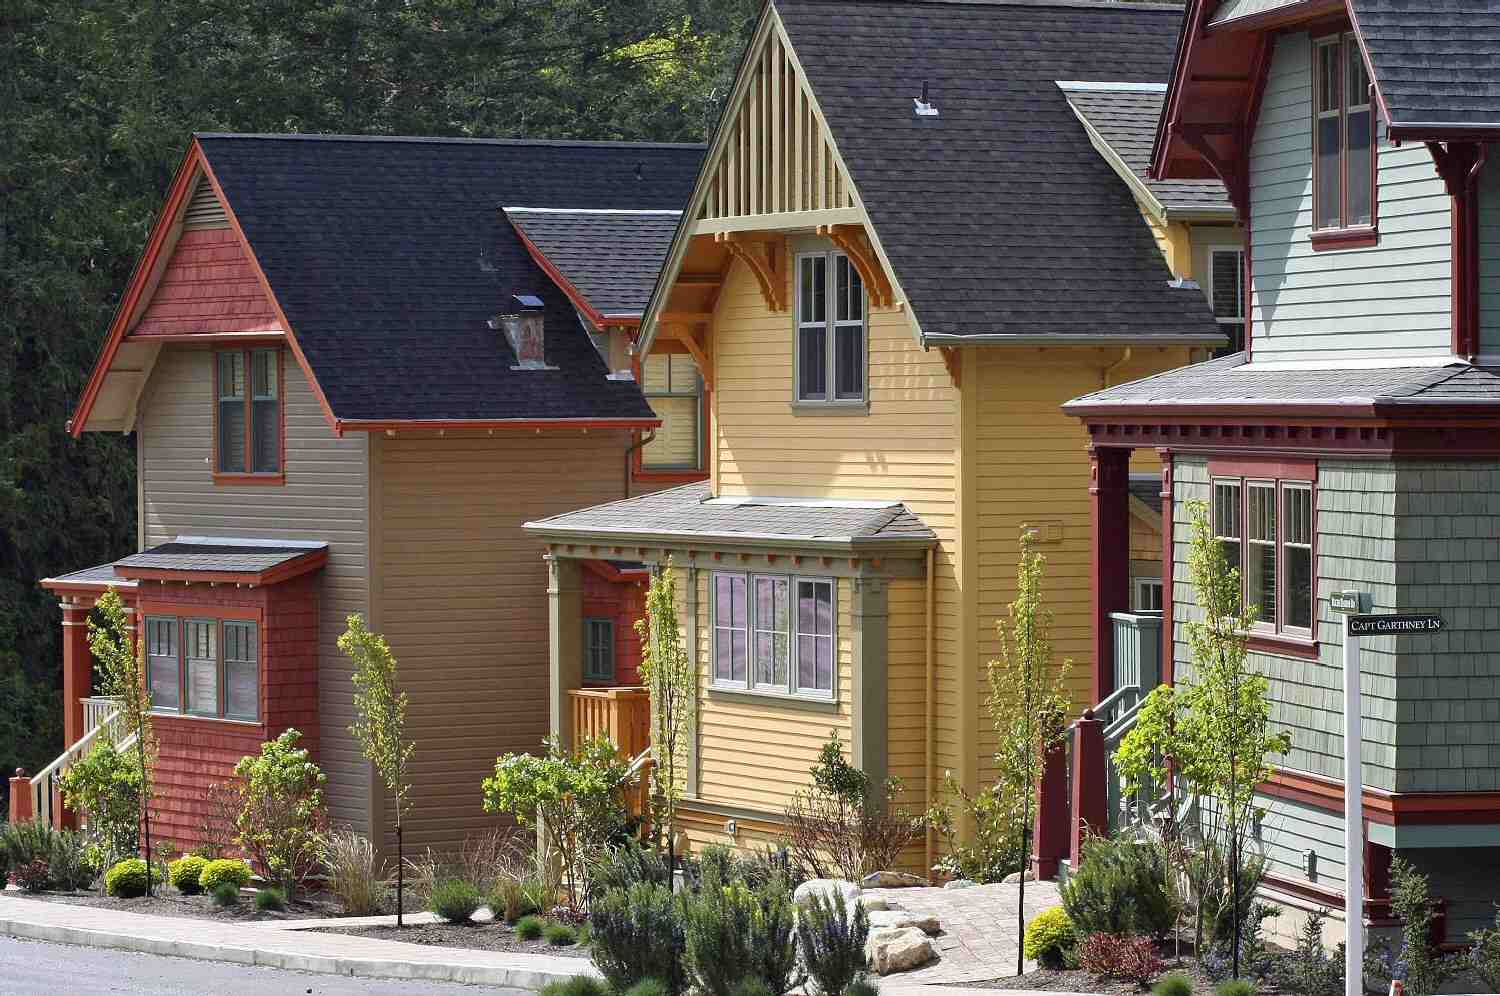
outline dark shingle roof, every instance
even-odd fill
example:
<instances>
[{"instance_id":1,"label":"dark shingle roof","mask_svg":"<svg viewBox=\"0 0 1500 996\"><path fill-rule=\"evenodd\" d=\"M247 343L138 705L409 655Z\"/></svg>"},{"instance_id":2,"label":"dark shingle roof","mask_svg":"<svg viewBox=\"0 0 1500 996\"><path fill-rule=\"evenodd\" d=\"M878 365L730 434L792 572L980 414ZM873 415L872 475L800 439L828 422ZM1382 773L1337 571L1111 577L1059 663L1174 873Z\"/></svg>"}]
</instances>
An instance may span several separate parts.
<instances>
[{"instance_id":1,"label":"dark shingle roof","mask_svg":"<svg viewBox=\"0 0 1500 996\"><path fill-rule=\"evenodd\" d=\"M134 588L138 586L138 581L121 578L115 574L114 563L106 563L46 579L41 582L44 587L65 586L91 586L123 588Z\"/></svg>"},{"instance_id":2,"label":"dark shingle roof","mask_svg":"<svg viewBox=\"0 0 1500 996\"><path fill-rule=\"evenodd\" d=\"M1091 87L1087 84L1060 82L1060 87L1073 108L1123 162L1169 213L1205 212L1233 217L1234 213L1222 183L1216 180L1183 180L1161 181L1148 179L1150 160L1165 93L1164 85L1147 89L1126 84L1107 84Z\"/></svg>"},{"instance_id":3,"label":"dark shingle roof","mask_svg":"<svg viewBox=\"0 0 1500 996\"><path fill-rule=\"evenodd\" d=\"M681 215L680 210L651 212L619 211L546 210L527 207L507 207L505 214L600 315L607 317L638 317L643 313L669 249Z\"/></svg>"},{"instance_id":4,"label":"dark shingle roof","mask_svg":"<svg viewBox=\"0 0 1500 996\"><path fill-rule=\"evenodd\" d=\"M276 545L275 541L266 541L264 545L238 542L230 543L208 539L195 540L180 537L175 540L123 558L113 563L115 569L160 570L258 574L318 552L326 552L327 544Z\"/></svg>"},{"instance_id":5,"label":"dark shingle roof","mask_svg":"<svg viewBox=\"0 0 1500 996\"><path fill-rule=\"evenodd\" d=\"M713 540L728 543L797 543L812 546L853 546L888 543L924 546L936 541L935 533L903 505L880 502L824 502L814 499L711 499L708 482L698 482L649 495L618 501L525 524L528 531L544 537L623 536L657 539Z\"/></svg>"},{"instance_id":6,"label":"dark shingle roof","mask_svg":"<svg viewBox=\"0 0 1500 996\"><path fill-rule=\"evenodd\" d=\"M1444 366L1383 369L1292 369L1247 365L1244 352L1178 369L1080 397L1063 406L1070 414L1087 415L1090 409L1136 406L1167 407L1255 405L1378 405L1475 403L1500 405L1500 370L1457 363Z\"/></svg>"},{"instance_id":7,"label":"dark shingle roof","mask_svg":"<svg viewBox=\"0 0 1500 996\"><path fill-rule=\"evenodd\" d=\"M680 210L690 194L703 151L695 146L289 136L200 135L201 144L337 419L466 420L653 417L634 382L606 380L607 372L566 297L535 264L499 208L509 206ZM539 295L546 302L547 360L558 370L511 370L516 361L503 335L485 324L515 293Z\"/></svg>"},{"instance_id":8,"label":"dark shingle roof","mask_svg":"<svg viewBox=\"0 0 1500 996\"><path fill-rule=\"evenodd\" d=\"M779 14L924 335L1167 335L1221 342L1202 293L1168 288L1169 272L1128 189L1094 150L1056 85L1056 80L1159 81L1169 77L1181 8L1131 4L898 2L894 0L775 0ZM917 117L912 103L926 80L939 117Z\"/></svg>"},{"instance_id":9,"label":"dark shingle roof","mask_svg":"<svg viewBox=\"0 0 1500 996\"><path fill-rule=\"evenodd\" d=\"M1393 126L1419 124L1500 125L1500 3L1495 0L1354 0L1352 5L1381 93L1389 107Z\"/></svg>"}]
</instances>

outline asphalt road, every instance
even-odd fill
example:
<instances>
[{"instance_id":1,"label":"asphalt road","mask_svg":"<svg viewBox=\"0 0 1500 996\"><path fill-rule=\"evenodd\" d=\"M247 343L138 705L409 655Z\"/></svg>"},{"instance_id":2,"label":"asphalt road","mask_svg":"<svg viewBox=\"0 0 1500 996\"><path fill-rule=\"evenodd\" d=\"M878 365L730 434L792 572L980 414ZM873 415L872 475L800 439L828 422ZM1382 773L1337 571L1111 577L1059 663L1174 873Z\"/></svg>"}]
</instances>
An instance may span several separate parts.
<instances>
[{"instance_id":1,"label":"asphalt road","mask_svg":"<svg viewBox=\"0 0 1500 996\"><path fill-rule=\"evenodd\" d=\"M190 993L217 996L448 996L532 996L523 990L397 980L371 980L279 970L0 937L0 994L23 996L103 996L108 993L135 996L185 996Z\"/></svg>"}]
</instances>

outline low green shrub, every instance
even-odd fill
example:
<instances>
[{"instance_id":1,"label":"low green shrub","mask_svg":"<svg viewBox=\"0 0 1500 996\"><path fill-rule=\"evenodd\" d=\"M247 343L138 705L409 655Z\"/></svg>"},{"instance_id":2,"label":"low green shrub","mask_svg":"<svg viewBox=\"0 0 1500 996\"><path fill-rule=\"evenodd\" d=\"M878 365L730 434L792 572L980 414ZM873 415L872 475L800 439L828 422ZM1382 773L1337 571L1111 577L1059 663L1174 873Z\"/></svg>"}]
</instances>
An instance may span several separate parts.
<instances>
[{"instance_id":1,"label":"low green shrub","mask_svg":"<svg viewBox=\"0 0 1500 996\"><path fill-rule=\"evenodd\" d=\"M625 889L615 888L593 899L589 921L594 962L614 990L623 992L643 980L652 979L663 983L669 996L676 996L686 990L685 954L686 944L681 898L674 895L664 883L640 881Z\"/></svg>"},{"instance_id":2,"label":"low green shrub","mask_svg":"<svg viewBox=\"0 0 1500 996\"><path fill-rule=\"evenodd\" d=\"M51 883L51 866L45 858L34 858L18 865L14 871L15 883L25 891L31 893L38 893L46 891Z\"/></svg>"},{"instance_id":3,"label":"low green shrub","mask_svg":"<svg viewBox=\"0 0 1500 996\"><path fill-rule=\"evenodd\" d=\"M649 978L637 982L624 992L624 996L672 996L666 984L659 979Z\"/></svg>"},{"instance_id":4,"label":"low green shrub","mask_svg":"<svg viewBox=\"0 0 1500 996\"><path fill-rule=\"evenodd\" d=\"M220 881L212 888L208 890L212 903L219 907L227 907L238 903L240 898L240 887L232 881Z\"/></svg>"},{"instance_id":5,"label":"low green shrub","mask_svg":"<svg viewBox=\"0 0 1500 996\"><path fill-rule=\"evenodd\" d=\"M118 862L107 871L104 877L105 894L118 898L133 898L144 896L148 890L147 868L145 860L138 858L130 858ZM156 882L160 883L160 873L158 869L152 868L152 877Z\"/></svg>"},{"instance_id":6,"label":"low green shrub","mask_svg":"<svg viewBox=\"0 0 1500 996\"><path fill-rule=\"evenodd\" d=\"M264 912L284 912L288 904L285 895L279 888L268 886L257 891L254 896L254 904L257 910Z\"/></svg>"},{"instance_id":7,"label":"low green shrub","mask_svg":"<svg viewBox=\"0 0 1500 996\"><path fill-rule=\"evenodd\" d=\"M632 839L620 846L608 849L592 863L588 871L587 883L590 896L601 896L613 889L626 889L640 881L668 885L671 879L665 855L654 849L645 847Z\"/></svg>"},{"instance_id":8,"label":"low green shrub","mask_svg":"<svg viewBox=\"0 0 1500 996\"><path fill-rule=\"evenodd\" d=\"M573 928L561 923L547 924L543 931L543 937L550 946L557 947L568 947L577 943L577 934Z\"/></svg>"},{"instance_id":9,"label":"low green shrub","mask_svg":"<svg viewBox=\"0 0 1500 996\"><path fill-rule=\"evenodd\" d=\"M1094 934L1139 934L1162 938L1173 928L1179 912L1177 900L1169 878L1169 866L1164 848L1158 842L1141 842L1120 838L1093 837L1084 843L1080 866L1069 875L1061 890L1062 903L1078 937Z\"/></svg>"},{"instance_id":10,"label":"low green shrub","mask_svg":"<svg viewBox=\"0 0 1500 996\"><path fill-rule=\"evenodd\" d=\"M85 841L78 835L66 830L57 830L39 821L34 820L11 824L0 824L0 849L5 855L4 861L21 885L23 876L31 885L23 885L29 891L44 891L48 889L72 890L86 887L92 883L101 869L85 861Z\"/></svg>"},{"instance_id":11,"label":"low green shrub","mask_svg":"<svg viewBox=\"0 0 1500 996\"><path fill-rule=\"evenodd\" d=\"M537 915L528 915L521 918L514 926L514 933L519 939L527 941L534 941L542 938L546 927L545 921Z\"/></svg>"},{"instance_id":12,"label":"low green shrub","mask_svg":"<svg viewBox=\"0 0 1500 996\"><path fill-rule=\"evenodd\" d=\"M815 992L820 996L841 996L851 984L867 977L867 962L865 947L869 932L869 918L862 903L856 903L852 917L848 912L842 892L834 891L831 897L814 893L801 904L797 921L797 939Z\"/></svg>"},{"instance_id":13,"label":"low green shrub","mask_svg":"<svg viewBox=\"0 0 1500 996\"><path fill-rule=\"evenodd\" d=\"M1026 925L1023 944L1025 958L1038 962L1044 968L1059 969L1064 966L1066 952L1074 945L1074 931L1072 921L1063 907L1055 907L1041 913Z\"/></svg>"},{"instance_id":14,"label":"low green shrub","mask_svg":"<svg viewBox=\"0 0 1500 996\"><path fill-rule=\"evenodd\" d=\"M611 990L597 978L579 975L563 980L548 983L541 988L539 996L611 996Z\"/></svg>"},{"instance_id":15,"label":"low green shrub","mask_svg":"<svg viewBox=\"0 0 1500 996\"><path fill-rule=\"evenodd\" d=\"M477 889L471 884L460 879L449 878L438 881L433 887L429 899L429 909L445 920L454 923L469 922L474 914L482 904L482 899Z\"/></svg>"},{"instance_id":16,"label":"low green shrub","mask_svg":"<svg viewBox=\"0 0 1500 996\"><path fill-rule=\"evenodd\" d=\"M1220 984L1215 990L1216 996L1256 996L1257 989L1253 982L1245 980L1229 980Z\"/></svg>"},{"instance_id":17,"label":"low green shrub","mask_svg":"<svg viewBox=\"0 0 1500 996\"><path fill-rule=\"evenodd\" d=\"M1470 969L1493 991L1500 992L1500 910L1497 910L1494 929L1483 929L1472 932L1468 935L1472 945L1469 955Z\"/></svg>"},{"instance_id":18,"label":"low green shrub","mask_svg":"<svg viewBox=\"0 0 1500 996\"><path fill-rule=\"evenodd\" d=\"M869 979L863 979L850 984L844 991L843 996L878 996L879 991L877 986L873 980Z\"/></svg>"},{"instance_id":19,"label":"low green shrub","mask_svg":"<svg viewBox=\"0 0 1500 996\"><path fill-rule=\"evenodd\" d=\"M169 864L169 879L172 885L185 895L200 894L203 890L200 878L209 861L203 857L195 855L187 855Z\"/></svg>"},{"instance_id":20,"label":"low green shrub","mask_svg":"<svg viewBox=\"0 0 1500 996\"><path fill-rule=\"evenodd\" d=\"M766 983L774 996L780 996L800 984L795 937L795 912L790 891L780 877L762 889L751 890L742 882L724 883L715 870L706 868L700 893L686 900L684 921L689 965L697 987L707 996L730 996L742 980L756 978Z\"/></svg>"},{"instance_id":21,"label":"low green shrub","mask_svg":"<svg viewBox=\"0 0 1500 996\"><path fill-rule=\"evenodd\" d=\"M1193 984L1187 976L1179 973L1175 973L1162 978L1152 990L1152 996L1193 996Z\"/></svg>"},{"instance_id":22,"label":"low green shrub","mask_svg":"<svg viewBox=\"0 0 1500 996\"><path fill-rule=\"evenodd\" d=\"M780 996L774 993L764 980L757 978L746 978L737 983L731 992L729 996Z\"/></svg>"},{"instance_id":23,"label":"low green shrub","mask_svg":"<svg viewBox=\"0 0 1500 996\"><path fill-rule=\"evenodd\" d=\"M199 883L203 890L212 893L222 884L232 884L237 890L247 885L252 877L252 871L248 863L241 859L226 859L208 861L200 875Z\"/></svg>"}]
</instances>

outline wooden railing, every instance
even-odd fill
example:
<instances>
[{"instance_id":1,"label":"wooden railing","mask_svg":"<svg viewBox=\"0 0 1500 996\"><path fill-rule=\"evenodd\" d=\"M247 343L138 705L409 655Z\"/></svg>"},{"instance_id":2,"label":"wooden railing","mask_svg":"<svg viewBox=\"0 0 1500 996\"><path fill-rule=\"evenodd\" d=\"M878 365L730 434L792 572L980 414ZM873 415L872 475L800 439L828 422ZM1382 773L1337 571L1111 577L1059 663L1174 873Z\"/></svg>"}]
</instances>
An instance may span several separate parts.
<instances>
[{"instance_id":1,"label":"wooden railing","mask_svg":"<svg viewBox=\"0 0 1500 996\"><path fill-rule=\"evenodd\" d=\"M118 698L110 696L85 697L80 700L83 708L83 733L88 734L111 718L112 714L118 710Z\"/></svg>"},{"instance_id":2,"label":"wooden railing","mask_svg":"<svg viewBox=\"0 0 1500 996\"><path fill-rule=\"evenodd\" d=\"M650 744L650 708L649 695L642 687L580 689L570 690L572 726L575 747L600 736L607 737L626 758L637 758Z\"/></svg>"}]
</instances>

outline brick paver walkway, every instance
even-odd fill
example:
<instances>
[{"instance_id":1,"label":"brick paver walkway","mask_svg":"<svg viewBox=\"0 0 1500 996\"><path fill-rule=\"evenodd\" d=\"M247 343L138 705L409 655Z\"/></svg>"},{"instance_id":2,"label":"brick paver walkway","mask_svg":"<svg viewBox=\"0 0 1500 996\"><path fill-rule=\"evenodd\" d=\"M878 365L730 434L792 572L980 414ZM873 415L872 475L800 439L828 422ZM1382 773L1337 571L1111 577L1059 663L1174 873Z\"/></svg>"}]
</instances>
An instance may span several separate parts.
<instances>
[{"instance_id":1,"label":"brick paver walkway","mask_svg":"<svg viewBox=\"0 0 1500 996\"><path fill-rule=\"evenodd\" d=\"M931 984L967 983L1014 976L1020 939L1016 916L1019 884L995 884L952 890L933 888L867 890L864 895L881 898L914 913L937 917L945 933L935 939L941 959L915 971L888 977L892 982ZM1027 882L1025 893L1026 921L1045 910L1060 904L1055 882Z\"/></svg>"}]
</instances>

